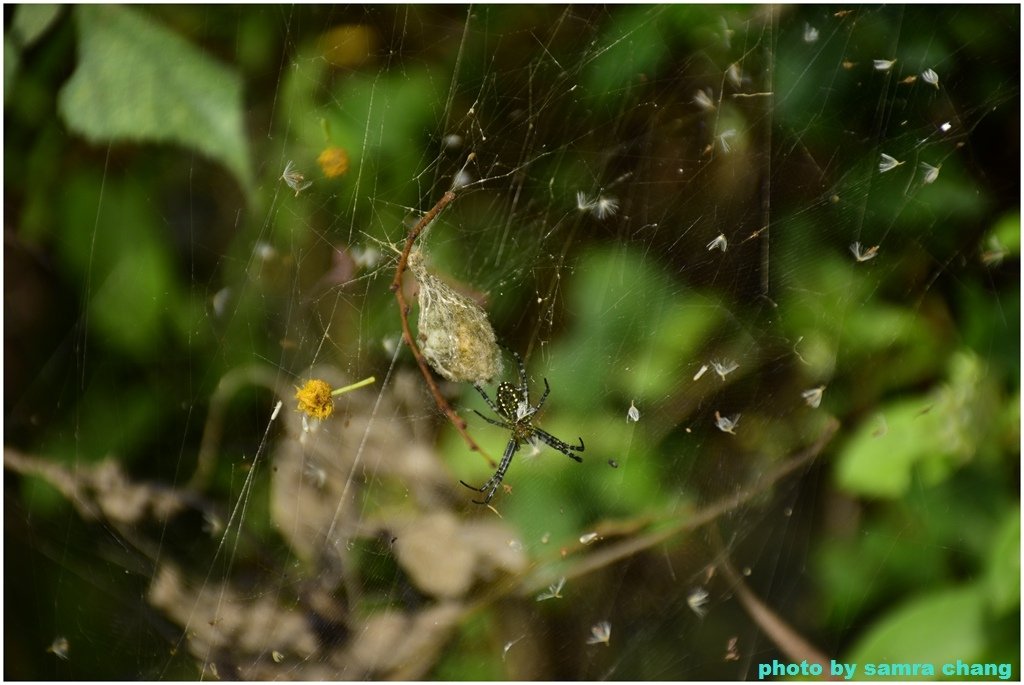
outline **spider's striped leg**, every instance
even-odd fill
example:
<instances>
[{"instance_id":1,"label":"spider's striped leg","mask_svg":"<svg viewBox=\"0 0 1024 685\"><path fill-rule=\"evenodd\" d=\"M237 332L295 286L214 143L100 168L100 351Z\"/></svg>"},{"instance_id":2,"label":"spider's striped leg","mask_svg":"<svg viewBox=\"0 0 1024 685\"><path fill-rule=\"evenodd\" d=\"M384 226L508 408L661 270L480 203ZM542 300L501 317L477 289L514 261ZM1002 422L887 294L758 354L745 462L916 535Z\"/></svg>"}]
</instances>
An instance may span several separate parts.
<instances>
[{"instance_id":1,"label":"spider's striped leg","mask_svg":"<svg viewBox=\"0 0 1024 685\"><path fill-rule=\"evenodd\" d=\"M474 503L484 505L488 504L492 500L506 473L511 463L513 456L519 448L519 444L513 436L507 445L501 461L496 472L484 485L479 488L475 488L460 480L463 485L478 492L489 492L483 501L473 500Z\"/></svg>"},{"instance_id":2,"label":"spider's striped leg","mask_svg":"<svg viewBox=\"0 0 1024 685\"><path fill-rule=\"evenodd\" d=\"M473 411L479 416L489 423L498 426L502 428L509 428L508 424L504 422L492 419L484 415L480 412L474 409Z\"/></svg>"},{"instance_id":3,"label":"spider's striped leg","mask_svg":"<svg viewBox=\"0 0 1024 685\"><path fill-rule=\"evenodd\" d=\"M479 383L474 383L473 386L483 398L490 408L495 414L502 415L499 409L489 397Z\"/></svg>"},{"instance_id":4,"label":"spider's striped leg","mask_svg":"<svg viewBox=\"0 0 1024 685\"><path fill-rule=\"evenodd\" d=\"M533 435L539 438L546 444L578 462L582 462L582 458L572 453L575 452L583 452L585 448L582 438L579 438L579 446L571 445L564 442L543 430L536 427L533 431Z\"/></svg>"},{"instance_id":5,"label":"spider's striped leg","mask_svg":"<svg viewBox=\"0 0 1024 685\"><path fill-rule=\"evenodd\" d=\"M544 380L545 390L537 403L533 408L532 406L533 413L539 412L545 401L550 391L550 387L546 378Z\"/></svg>"},{"instance_id":6,"label":"spider's striped leg","mask_svg":"<svg viewBox=\"0 0 1024 685\"><path fill-rule=\"evenodd\" d=\"M514 350L512 353L516 361L518 367L520 383L519 391L525 401L529 406L528 383L527 374L523 360Z\"/></svg>"}]
</instances>

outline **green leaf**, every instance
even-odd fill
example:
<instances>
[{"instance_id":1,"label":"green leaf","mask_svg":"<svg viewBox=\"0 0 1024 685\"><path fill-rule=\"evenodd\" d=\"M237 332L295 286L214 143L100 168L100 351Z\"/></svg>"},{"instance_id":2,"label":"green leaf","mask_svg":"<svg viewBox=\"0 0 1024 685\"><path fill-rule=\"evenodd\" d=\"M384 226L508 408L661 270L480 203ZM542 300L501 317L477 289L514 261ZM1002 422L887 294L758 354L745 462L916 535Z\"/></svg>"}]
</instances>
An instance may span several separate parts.
<instances>
[{"instance_id":1,"label":"green leaf","mask_svg":"<svg viewBox=\"0 0 1024 685\"><path fill-rule=\"evenodd\" d=\"M8 36L4 36L4 95L5 103L8 92L11 87L19 66L20 60L20 53Z\"/></svg>"},{"instance_id":2,"label":"green leaf","mask_svg":"<svg viewBox=\"0 0 1024 685\"><path fill-rule=\"evenodd\" d=\"M11 29L11 35L21 49L29 47L45 33L59 16L62 6L51 4L28 4L18 6L15 11Z\"/></svg>"},{"instance_id":3,"label":"green leaf","mask_svg":"<svg viewBox=\"0 0 1024 685\"><path fill-rule=\"evenodd\" d=\"M242 81L236 72L212 60L187 42L135 10L109 5L105 6L80 6L75 9L79 36L79 65L59 95L59 109L68 126L94 143L118 141L173 142L195 149L228 167L247 192L253 185L247 140L243 130Z\"/></svg>"},{"instance_id":4,"label":"green leaf","mask_svg":"<svg viewBox=\"0 0 1024 685\"><path fill-rule=\"evenodd\" d=\"M1018 507L1009 513L994 538L989 556L987 575L987 586L990 605L998 615L1005 614L1019 606L1021 585L1020 564L1021 511Z\"/></svg>"},{"instance_id":5,"label":"green leaf","mask_svg":"<svg viewBox=\"0 0 1024 685\"><path fill-rule=\"evenodd\" d=\"M629 341L622 372L609 379L599 374L586 374L582 377L560 379L556 364L548 375L553 384L571 382L576 388L575 396L563 400L582 409L611 386L627 397L640 401L657 398L669 392L723 316L715 298L689 290L684 297L678 297L679 286L670 275L656 268L639 253L617 248L592 250L581 257L569 298L575 324L571 338L552 348L552 353L572 360L576 368L600 368L612 350L620 349L625 341Z\"/></svg>"},{"instance_id":6,"label":"green leaf","mask_svg":"<svg viewBox=\"0 0 1024 685\"><path fill-rule=\"evenodd\" d=\"M846 663L856 663L861 667L867 663L932 663L937 670L944 664L960 659L967 662L980 656L985 646L983 621L984 603L980 588L974 585L918 597L887 615L866 632L845 659ZM863 678L863 668L858 668L858 674Z\"/></svg>"},{"instance_id":7,"label":"green leaf","mask_svg":"<svg viewBox=\"0 0 1024 685\"><path fill-rule=\"evenodd\" d=\"M1001 249L1007 256L1015 257L1020 254L1021 231L1020 222L1020 216L1018 212L1011 212L1001 217L990 231L985 241L985 245L994 249Z\"/></svg>"},{"instance_id":8,"label":"green leaf","mask_svg":"<svg viewBox=\"0 0 1024 685\"><path fill-rule=\"evenodd\" d=\"M96 284L90 304L90 325L107 344L130 353L144 359L157 347L164 331L161 325L173 300L168 293L174 277L168 267L166 256L153 243L144 243L125 253L104 281Z\"/></svg>"},{"instance_id":9,"label":"green leaf","mask_svg":"<svg viewBox=\"0 0 1024 685\"><path fill-rule=\"evenodd\" d=\"M82 174L65 179L55 232L56 253L70 278L76 279L87 298L89 331L104 347L129 355L139 360L151 359L174 340L168 340L168 335L187 328L187 296L178 278L166 231L158 224L144 186L133 177L122 180Z\"/></svg>"},{"instance_id":10,"label":"green leaf","mask_svg":"<svg viewBox=\"0 0 1024 685\"><path fill-rule=\"evenodd\" d=\"M609 98L617 97L643 74L649 77L668 54L670 48L662 34L664 27L664 8L638 7L622 15L603 38L602 43L607 46L589 65L586 80L588 92L597 98Z\"/></svg>"},{"instance_id":11,"label":"green leaf","mask_svg":"<svg viewBox=\"0 0 1024 685\"><path fill-rule=\"evenodd\" d=\"M895 498L907 493L915 472L928 484L936 484L946 478L957 465L972 458L991 430L995 415L992 392L980 361L971 353L961 353L952 357L947 383L930 393L887 404L879 412L879 418L865 422L842 451L838 460L836 475L840 487L854 494Z\"/></svg>"},{"instance_id":12,"label":"green leaf","mask_svg":"<svg viewBox=\"0 0 1024 685\"><path fill-rule=\"evenodd\" d=\"M896 498L902 496L911 485L914 465L944 454L943 442L938 432L939 425L929 411L931 400L926 396L887 405L882 409L878 421L865 422L843 450L838 461L836 474L839 486L851 493L870 496Z\"/></svg>"}]
</instances>

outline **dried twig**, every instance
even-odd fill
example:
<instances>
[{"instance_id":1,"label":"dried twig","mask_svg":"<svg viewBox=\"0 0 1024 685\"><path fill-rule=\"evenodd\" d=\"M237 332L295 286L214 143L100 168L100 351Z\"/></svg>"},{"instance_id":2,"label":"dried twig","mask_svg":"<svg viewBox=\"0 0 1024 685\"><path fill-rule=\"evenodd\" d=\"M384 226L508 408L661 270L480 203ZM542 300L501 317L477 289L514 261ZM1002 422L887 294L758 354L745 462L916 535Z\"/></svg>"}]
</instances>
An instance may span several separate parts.
<instances>
[{"instance_id":1,"label":"dried twig","mask_svg":"<svg viewBox=\"0 0 1024 685\"><path fill-rule=\"evenodd\" d=\"M750 617L765 633L786 657L798 663L805 661L811 664L818 664L826 673L829 668L829 658L787 623L749 588L724 556L725 552L720 539L716 535L716 544L723 556L719 567L732 587L733 592Z\"/></svg>"},{"instance_id":2,"label":"dried twig","mask_svg":"<svg viewBox=\"0 0 1024 685\"><path fill-rule=\"evenodd\" d=\"M838 430L839 422L832 418L824 427L822 433L813 444L805 448L747 487L735 493L725 496L696 512L684 516L672 515L668 520L648 525L647 519L641 519L640 523L646 525L644 532L607 545L581 558L569 567L559 568L557 574L541 565L543 571L521 580L520 592L525 596L531 596L549 585L559 576L564 575L570 580L608 566L616 562L648 550L681 533L694 531L715 521L724 514L736 510L767 490L787 475L813 461L824 449ZM579 549L568 548L569 555ZM603 530L598 527L597 532L603 535Z\"/></svg>"},{"instance_id":3,"label":"dried twig","mask_svg":"<svg viewBox=\"0 0 1024 685\"><path fill-rule=\"evenodd\" d=\"M405 299L402 288L402 277L408 264L409 256L415 241L418 237L456 197L454 191L448 191L416 224L408 233L405 244L398 261L394 278L390 288L394 292L398 303L404 340L414 356L438 407L446 416L463 438L471 450L483 455L493 469L497 463L477 444L467 431L465 422L444 398L412 333L407 319L411 309Z\"/></svg>"}]
</instances>

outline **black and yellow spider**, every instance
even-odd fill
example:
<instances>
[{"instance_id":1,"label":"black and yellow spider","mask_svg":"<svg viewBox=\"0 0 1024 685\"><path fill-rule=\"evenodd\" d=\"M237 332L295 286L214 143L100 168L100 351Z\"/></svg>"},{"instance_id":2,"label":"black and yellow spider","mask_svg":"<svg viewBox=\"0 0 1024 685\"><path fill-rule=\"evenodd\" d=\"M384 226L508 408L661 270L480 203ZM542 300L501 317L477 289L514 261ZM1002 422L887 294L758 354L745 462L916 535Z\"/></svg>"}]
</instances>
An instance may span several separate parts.
<instances>
[{"instance_id":1,"label":"black and yellow spider","mask_svg":"<svg viewBox=\"0 0 1024 685\"><path fill-rule=\"evenodd\" d=\"M510 438L496 472L482 487L476 488L463 481L459 482L470 489L487 494L483 501L473 500L476 504L486 505L492 500L506 473L515 454L522 443L537 439L580 463L583 459L572 452L584 452L585 447L581 437L578 446L568 444L558 439L549 433L533 425L533 418L542 407L550 391L547 379L544 379L545 390L536 406L530 404L526 372L523 362L517 354L513 353L517 362L519 373L519 387L507 382L499 383L494 403L479 384L474 386L500 420L491 419L474 410L480 416L490 423L512 431Z\"/></svg>"}]
</instances>

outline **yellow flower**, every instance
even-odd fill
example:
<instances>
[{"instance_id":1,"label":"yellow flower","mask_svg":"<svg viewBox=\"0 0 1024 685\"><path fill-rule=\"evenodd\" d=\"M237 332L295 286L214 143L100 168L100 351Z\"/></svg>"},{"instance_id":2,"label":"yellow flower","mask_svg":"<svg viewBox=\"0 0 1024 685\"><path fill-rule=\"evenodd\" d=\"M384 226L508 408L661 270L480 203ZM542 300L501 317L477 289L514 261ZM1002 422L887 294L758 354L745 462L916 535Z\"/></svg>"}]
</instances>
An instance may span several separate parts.
<instances>
[{"instance_id":1,"label":"yellow flower","mask_svg":"<svg viewBox=\"0 0 1024 685\"><path fill-rule=\"evenodd\" d=\"M343 148L337 147L328 147L319 155L317 160L325 177L332 178L345 174L349 167L349 158L347 153Z\"/></svg>"},{"instance_id":2,"label":"yellow flower","mask_svg":"<svg viewBox=\"0 0 1024 685\"><path fill-rule=\"evenodd\" d=\"M374 28L369 25L353 24L343 24L334 27L322 34L319 41L319 48L321 56L332 66L344 69L354 69L372 60L378 51L379 41L378 35Z\"/></svg>"},{"instance_id":3,"label":"yellow flower","mask_svg":"<svg viewBox=\"0 0 1024 685\"><path fill-rule=\"evenodd\" d=\"M302 388L298 388L295 396L298 401L298 410L304 412L312 418L321 419L326 419L333 413L334 407L332 397L332 387L326 382L319 379L310 379Z\"/></svg>"}]
</instances>

